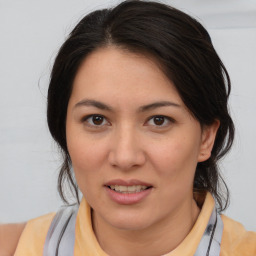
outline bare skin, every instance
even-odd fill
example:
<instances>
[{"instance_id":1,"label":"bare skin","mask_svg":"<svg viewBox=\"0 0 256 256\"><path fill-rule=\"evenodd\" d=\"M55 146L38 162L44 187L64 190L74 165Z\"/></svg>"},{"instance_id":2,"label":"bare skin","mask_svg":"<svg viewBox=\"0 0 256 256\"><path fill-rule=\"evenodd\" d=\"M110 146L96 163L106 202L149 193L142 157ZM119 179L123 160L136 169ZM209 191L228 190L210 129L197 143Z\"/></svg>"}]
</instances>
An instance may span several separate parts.
<instances>
[{"instance_id":1,"label":"bare skin","mask_svg":"<svg viewBox=\"0 0 256 256\"><path fill-rule=\"evenodd\" d=\"M13 256L15 251L20 237L25 227L26 223L18 223L14 224L0 224L0 256Z\"/></svg>"}]
</instances>

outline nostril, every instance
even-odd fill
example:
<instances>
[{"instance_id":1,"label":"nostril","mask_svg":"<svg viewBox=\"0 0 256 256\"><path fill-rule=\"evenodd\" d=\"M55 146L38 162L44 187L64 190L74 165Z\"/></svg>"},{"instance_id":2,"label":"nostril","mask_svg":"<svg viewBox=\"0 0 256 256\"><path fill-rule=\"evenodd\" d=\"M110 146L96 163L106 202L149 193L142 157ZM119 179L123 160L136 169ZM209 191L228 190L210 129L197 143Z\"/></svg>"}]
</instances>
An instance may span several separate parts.
<instances>
[{"instance_id":1,"label":"nostril","mask_svg":"<svg viewBox=\"0 0 256 256\"><path fill-rule=\"evenodd\" d=\"M110 153L109 151L108 159L109 163L114 167L116 168L120 168L122 170L128 170L135 167L139 167L143 165L145 163L146 157L141 149L137 149L135 148L133 149L122 149L124 150L117 149L113 149Z\"/></svg>"}]
</instances>

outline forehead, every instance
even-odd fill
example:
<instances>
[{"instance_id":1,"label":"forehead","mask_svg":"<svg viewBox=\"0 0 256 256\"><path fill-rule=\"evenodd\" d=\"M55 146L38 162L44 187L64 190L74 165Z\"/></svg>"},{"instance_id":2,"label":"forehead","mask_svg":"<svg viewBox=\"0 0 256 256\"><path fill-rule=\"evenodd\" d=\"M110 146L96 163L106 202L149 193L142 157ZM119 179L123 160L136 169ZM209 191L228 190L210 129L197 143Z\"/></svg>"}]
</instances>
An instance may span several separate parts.
<instances>
[{"instance_id":1,"label":"forehead","mask_svg":"<svg viewBox=\"0 0 256 256\"><path fill-rule=\"evenodd\" d=\"M74 80L71 100L76 97L76 100L80 100L84 97L105 98L112 97L112 99L121 100L129 98L129 99L134 101L139 99L142 100L159 100L158 97L162 100L174 100L179 104L183 103L172 81L169 80L160 68L158 63L151 58L140 54L133 53L112 47L98 49L93 52L84 60L79 69Z\"/></svg>"}]
</instances>

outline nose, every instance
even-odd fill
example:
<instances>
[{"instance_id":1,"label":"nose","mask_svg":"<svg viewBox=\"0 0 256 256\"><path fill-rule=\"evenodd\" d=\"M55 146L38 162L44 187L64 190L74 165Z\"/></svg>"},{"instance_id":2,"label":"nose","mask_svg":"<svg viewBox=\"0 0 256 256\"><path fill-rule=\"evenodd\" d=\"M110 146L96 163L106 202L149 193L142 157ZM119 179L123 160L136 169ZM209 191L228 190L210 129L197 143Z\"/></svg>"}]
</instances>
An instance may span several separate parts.
<instances>
[{"instance_id":1,"label":"nose","mask_svg":"<svg viewBox=\"0 0 256 256\"><path fill-rule=\"evenodd\" d=\"M141 139L139 135L135 130L128 127L124 127L117 130L113 136L113 139L110 152L108 158L111 165L119 169L124 171L132 169L135 167L139 167L143 165L146 160L146 156L142 146Z\"/></svg>"}]
</instances>

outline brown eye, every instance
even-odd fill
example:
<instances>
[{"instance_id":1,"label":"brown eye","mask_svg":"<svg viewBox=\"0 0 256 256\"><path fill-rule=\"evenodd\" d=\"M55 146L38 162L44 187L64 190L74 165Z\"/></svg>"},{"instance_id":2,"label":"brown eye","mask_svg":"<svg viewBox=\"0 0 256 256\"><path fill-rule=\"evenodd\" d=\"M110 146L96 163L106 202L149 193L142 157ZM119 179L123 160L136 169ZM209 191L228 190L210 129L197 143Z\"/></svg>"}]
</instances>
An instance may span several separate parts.
<instances>
[{"instance_id":1,"label":"brown eye","mask_svg":"<svg viewBox=\"0 0 256 256\"><path fill-rule=\"evenodd\" d=\"M161 116L157 116L153 118L153 121L155 125L159 126L163 125L165 121L165 117Z\"/></svg>"},{"instance_id":2,"label":"brown eye","mask_svg":"<svg viewBox=\"0 0 256 256\"><path fill-rule=\"evenodd\" d=\"M92 121L94 125L100 125L104 122L104 118L101 116L92 116Z\"/></svg>"},{"instance_id":3,"label":"brown eye","mask_svg":"<svg viewBox=\"0 0 256 256\"><path fill-rule=\"evenodd\" d=\"M88 124L89 126L93 127L100 126L98 127L104 126L109 124L105 117L101 115L98 115L94 114L96 115L91 115L84 118L82 121Z\"/></svg>"},{"instance_id":4,"label":"brown eye","mask_svg":"<svg viewBox=\"0 0 256 256\"><path fill-rule=\"evenodd\" d=\"M157 115L156 116L152 116L147 122L147 125L160 128L164 127L168 127L170 124L174 122L175 121L171 118L167 116Z\"/></svg>"}]
</instances>

